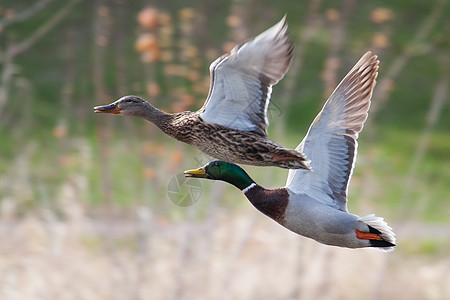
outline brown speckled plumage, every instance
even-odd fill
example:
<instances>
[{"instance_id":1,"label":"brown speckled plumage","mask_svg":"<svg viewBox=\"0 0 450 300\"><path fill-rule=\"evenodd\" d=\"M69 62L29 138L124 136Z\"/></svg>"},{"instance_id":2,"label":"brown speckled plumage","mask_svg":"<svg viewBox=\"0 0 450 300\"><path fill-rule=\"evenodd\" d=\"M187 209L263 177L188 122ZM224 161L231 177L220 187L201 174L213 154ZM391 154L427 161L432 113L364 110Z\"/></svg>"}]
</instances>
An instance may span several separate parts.
<instances>
[{"instance_id":1,"label":"brown speckled plumage","mask_svg":"<svg viewBox=\"0 0 450 300\"><path fill-rule=\"evenodd\" d=\"M180 112L182 113L168 114L160 121L155 123L162 131L178 140L189 144L197 148L208 155L221 160L234 163L261 166L276 166L284 168L302 168L306 160L300 152L283 147L264 136L254 132L230 129L221 125L204 122L198 114L194 112Z\"/></svg>"}]
</instances>

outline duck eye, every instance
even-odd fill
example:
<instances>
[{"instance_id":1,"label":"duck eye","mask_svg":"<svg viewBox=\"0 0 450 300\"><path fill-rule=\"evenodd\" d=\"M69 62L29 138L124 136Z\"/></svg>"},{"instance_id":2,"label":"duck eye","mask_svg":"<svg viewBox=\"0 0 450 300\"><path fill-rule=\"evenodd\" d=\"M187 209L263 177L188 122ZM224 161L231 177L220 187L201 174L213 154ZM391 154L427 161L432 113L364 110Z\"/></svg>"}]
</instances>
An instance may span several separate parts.
<instances>
[{"instance_id":1,"label":"duck eye","mask_svg":"<svg viewBox=\"0 0 450 300\"><path fill-rule=\"evenodd\" d=\"M222 165L218 162L214 162L213 165L215 167L219 167Z\"/></svg>"}]
</instances>

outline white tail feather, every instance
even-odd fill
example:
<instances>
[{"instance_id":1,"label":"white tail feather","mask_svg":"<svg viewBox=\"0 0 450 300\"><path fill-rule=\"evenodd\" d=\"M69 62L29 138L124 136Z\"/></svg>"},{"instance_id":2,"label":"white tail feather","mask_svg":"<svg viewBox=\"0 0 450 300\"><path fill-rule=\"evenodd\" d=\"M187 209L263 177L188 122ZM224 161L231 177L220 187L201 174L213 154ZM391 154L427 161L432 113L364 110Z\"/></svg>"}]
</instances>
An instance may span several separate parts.
<instances>
[{"instance_id":1,"label":"white tail feather","mask_svg":"<svg viewBox=\"0 0 450 300\"><path fill-rule=\"evenodd\" d=\"M375 229L379 231L380 231L380 236L386 241L390 243L395 245L396 243L395 233L393 232L391 227L386 223L382 217L378 217L373 214L368 215L363 217L360 217L358 220ZM375 249L382 251L389 252L394 250L394 247L375 247Z\"/></svg>"}]
</instances>

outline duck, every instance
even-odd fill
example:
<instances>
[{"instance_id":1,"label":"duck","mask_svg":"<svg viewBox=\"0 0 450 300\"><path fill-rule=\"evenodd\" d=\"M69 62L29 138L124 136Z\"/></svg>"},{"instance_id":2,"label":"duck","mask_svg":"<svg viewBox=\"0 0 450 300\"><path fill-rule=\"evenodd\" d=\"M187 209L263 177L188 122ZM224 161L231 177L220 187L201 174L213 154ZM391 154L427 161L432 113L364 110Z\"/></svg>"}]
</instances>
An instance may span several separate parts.
<instances>
[{"instance_id":1,"label":"duck","mask_svg":"<svg viewBox=\"0 0 450 300\"><path fill-rule=\"evenodd\" d=\"M312 123L305 137L296 148L309 158L311 170L301 169L293 169L289 170L286 186L269 190L259 185L238 165L218 160L213 161L198 169L184 171L185 177L201 178L224 181L240 189L255 208L284 227L298 234L323 244L349 248L362 248L369 247L387 252L394 250L396 243L395 235L384 219L373 214L361 217L348 212L347 203L348 186L355 165L357 150L357 139L367 118L373 89L375 85L379 63L377 56L367 51L336 88Z\"/></svg>"},{"instance_id":2,"label":"duck","mask_svg":"<svg viewBox=\"0 0 450 300\"><path fill-rule=\"evenodd\" d=\"M286 15L281 21L254 38L233 48L230 52L221 56L210 65L210 89L204 105L196 112L187 111L175 113L167 113L155 107L140 97L132 95L125 96L110 104L94 107L94 112L139 117L149 121L157 126L166 134L182 142L192 145L211 157L232 163L259 166L272 166L291 169L309 169L308 160L300 151L286 148L268 138L267 131L269 124L267 113L273 85L277 84L287 72L292 62L293 56L293 45L287 33Z\"/></svg>"}]
</instances>

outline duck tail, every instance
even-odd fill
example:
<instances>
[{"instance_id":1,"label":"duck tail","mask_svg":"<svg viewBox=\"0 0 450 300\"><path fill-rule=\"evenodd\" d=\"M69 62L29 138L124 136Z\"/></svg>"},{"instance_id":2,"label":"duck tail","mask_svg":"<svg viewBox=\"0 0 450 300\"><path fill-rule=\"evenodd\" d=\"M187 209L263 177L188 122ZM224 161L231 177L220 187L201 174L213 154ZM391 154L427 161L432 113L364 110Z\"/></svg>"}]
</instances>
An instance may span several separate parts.
<instances>
[{"instance_id":1,"label":"duck tail","mask_svg":"<svg viewBox=\"0 0 450 300\"><path fill-rule=\"evenodd\" d=\"M396 244L395 234L390 226L386 223L382 217L378 217L372 214L359 218L359 221L367 225L369 228L368 240L370 244L370 247L374 247L376 249L381 251L388 252L393 251ZM373 238L370 237L372 234Z\"/></svg>"}]
</instances>

